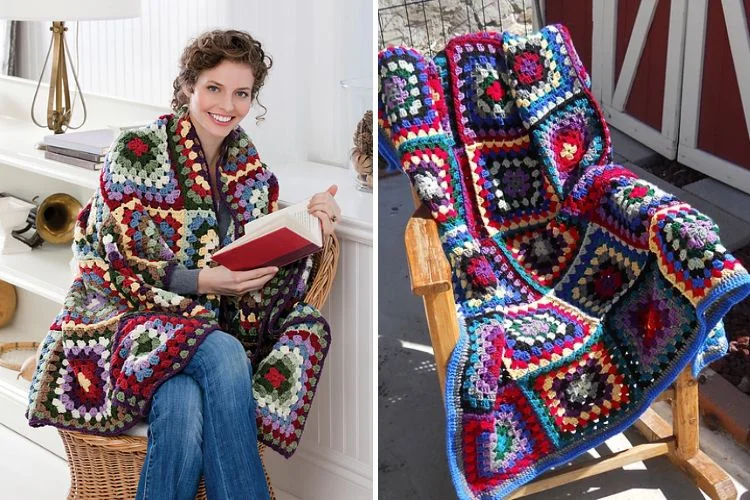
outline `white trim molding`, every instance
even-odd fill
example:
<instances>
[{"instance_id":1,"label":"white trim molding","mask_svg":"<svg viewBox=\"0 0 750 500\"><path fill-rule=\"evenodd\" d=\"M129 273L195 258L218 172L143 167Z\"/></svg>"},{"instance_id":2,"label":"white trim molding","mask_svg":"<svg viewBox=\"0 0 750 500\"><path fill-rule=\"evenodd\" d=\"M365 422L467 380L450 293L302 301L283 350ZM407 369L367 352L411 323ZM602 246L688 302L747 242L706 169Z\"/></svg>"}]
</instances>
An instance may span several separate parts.
<instances>
[{"instance_id":1,"label":"white trim molding","mask_svg":"<svg viewBox=\"0 0 750 500\"><path fill-rule=\"evenodd\" d=\"M643 0L640 4L630 37L622 65L612 99L611 106L618 111L624 111L641 58L648 34L651 27L657 4L657 0Z\"/></svg>"},{"instance_id":2,"label":"white trim molding","mask_svg":"<svg viewBox=\"0 0 750 500\"><path fill-rule=\"evenodd\" d=\"M750 194L750 171L721 158L699 149L681 145L679 149L677 160L682 163L709 176L744 192Z\"/></svg>"},{"instance_id":3,"label":"white trim molding","mask_svg":"<svg viewBox=\"0 0 750 500\"><path fill-rule=\"evenodd\" d=\"M682 111L680 121L678 161L709 176L750 194L750 170L739 166L708 152L698 149L703 74L707 28L708 0L692 0L687 11L686 28L691 35L685 38L685 54L690 56L685 58L683 73ZM750 34L747 27L747 14L741 0L722 0L722 6L729 42L746 123L750 131Z\"/></svg>"},{"instance_id":4,"label":"white trim molding","mask_svg":"<svg viewBox=\"0 0 750 500\"><path fill-rule=\"evenodd\" d=\"M722 4L729 43L737 79L747 129L750 133L750 33L748 29L748 14L745 10L742 0L722 0Z\"/></svg>"},{"instance_id":5,"label":"white trim molding","mask_svg":"<svg viewBox=\"0 0 750 500\"><path fill-rule=\"evenodd\" d=\"M645 0L640 3L619 76L615 78L615 59L617 39L618 1L593 2L593 52L592 56L595 76L594 93L602 104L612 124L666 157L673 159L676 155L680 117L680 104L682 88L682 69L684 57L685 21L687 6L687 0L672 0L670 8L666 69L664 77L664 96L662 106L662 124L660 130L644 124L626 112L626 107L639 67L659 0Z\"/></svg>"},{"instance_id":6,"label":"white trim molding","mask_svg":"<svg viewBox=\"0 0 750 500\"><path fill-rule=\"evenodd\" d=\"M705 52L706 20L708 4L707 0L692 0L687 13L687 28L691 35L685 39L685 54L690 54L690 57L686 58L683 70L683 86L679 137L680 147L693 147L697 144L702 84L703 63Z\"/></svg>"}]
</instances>

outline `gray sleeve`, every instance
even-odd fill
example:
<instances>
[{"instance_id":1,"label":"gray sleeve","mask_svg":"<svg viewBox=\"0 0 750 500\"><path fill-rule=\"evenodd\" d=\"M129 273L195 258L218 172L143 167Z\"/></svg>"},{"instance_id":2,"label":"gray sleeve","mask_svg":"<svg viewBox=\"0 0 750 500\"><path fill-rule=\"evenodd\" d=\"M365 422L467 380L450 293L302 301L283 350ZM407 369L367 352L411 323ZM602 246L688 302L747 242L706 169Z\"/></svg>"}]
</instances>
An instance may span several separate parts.
<instances>
[{"instance_id":1,"label":"gray sleeve","mask_svg":"<svg viewBox=\"0 0 750 500\"><path fill-rule=\"evenodd\" d=\"M169 291L183 295L196 295L198 292L198 276L201 270L202 269L189 269L183 266L177 265L172 271L166 282L167 288Z\"/></svg>"}]
</instances>

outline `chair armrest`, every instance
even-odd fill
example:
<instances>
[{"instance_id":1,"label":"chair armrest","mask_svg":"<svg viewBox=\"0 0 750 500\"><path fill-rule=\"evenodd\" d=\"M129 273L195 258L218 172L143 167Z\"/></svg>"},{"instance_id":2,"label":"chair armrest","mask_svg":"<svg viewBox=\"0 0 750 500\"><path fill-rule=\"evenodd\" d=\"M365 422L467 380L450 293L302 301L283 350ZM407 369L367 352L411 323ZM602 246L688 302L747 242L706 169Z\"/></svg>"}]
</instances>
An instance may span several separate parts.
<instances>
[{"instance_id":1,"label":"chair armrest","mask_svg":"<svg viewBox=\"0 0 750 500\"><path fill-rule=\"evenodd\" d=\"M423 204L415 212L407 223L405 234L405 241L407 258L410 274L412 291L415 295L424 296L446 291L450 291L452 287L450 266L443 252L438 234L436 222L431 217L427 208Z\"/></svg>"},{"instance_id":2,"label":"chair armrest","mask_svg":"<svg viewBox=\"0 0 750 500\"><path fill-rule=\"evenodd\" d=\"M450 266L443 252L437 230L437 224L431 217L426 207L420 206L408 221L405 234L406 249L411 281L411 287L414 294L422 296L442 395L444 393L447 363L459 337L459 332L456 314L456 305L453 295Z\"/></svg>"}]
</instances>

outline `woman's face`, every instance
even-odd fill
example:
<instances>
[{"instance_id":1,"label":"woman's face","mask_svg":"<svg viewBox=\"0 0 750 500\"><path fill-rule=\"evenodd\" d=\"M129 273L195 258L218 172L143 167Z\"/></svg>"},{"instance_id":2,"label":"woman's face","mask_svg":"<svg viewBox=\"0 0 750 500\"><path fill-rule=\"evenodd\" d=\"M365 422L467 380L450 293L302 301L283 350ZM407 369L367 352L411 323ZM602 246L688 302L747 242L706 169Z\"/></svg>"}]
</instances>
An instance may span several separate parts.
<instances>
[{"instance_id":1,"label":"woman's face","mask_svg":"<svg viewBox=\"0 0 750 500\"><path fill-rule=\"evenodd\" d=\"M252 104L251 91L255 79L249 65L227 60L225 60L215 67L204 71L199 76L192 91L185 89L186 93L190 98L188 106L191 119L196 127L199 134L204 140L209 136L214 139L223 140L230 132L248 113Z\"/></svg>"}]
</instances>

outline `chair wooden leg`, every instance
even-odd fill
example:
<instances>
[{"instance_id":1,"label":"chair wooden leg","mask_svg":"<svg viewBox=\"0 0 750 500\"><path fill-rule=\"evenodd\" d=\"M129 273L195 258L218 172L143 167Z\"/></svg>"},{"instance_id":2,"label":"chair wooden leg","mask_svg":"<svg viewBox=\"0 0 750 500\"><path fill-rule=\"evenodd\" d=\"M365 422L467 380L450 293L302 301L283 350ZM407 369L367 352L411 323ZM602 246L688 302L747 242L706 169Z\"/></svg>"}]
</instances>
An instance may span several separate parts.
<instances>
[{"instance_id":1,"label":"chair wooden leg","mask_svg":"<svg viewBox=\"0 0 750 500\"><path fill-rule=\"evenodd\" d=\"M669 455L670 459L678 465L691 477L694 482L714 500L737 499L737 492L731 479L725 471L699 449L699 428L698 387L697 381L692 377L689 366L679 375L675 384L675 397L672 404L674 433L676 440L676 445Z\"/></svg>"},{"instance_id":2,"label":"chair wooden leg","mask_svg":"<svg viewBox=\"0 0 750 500\"><path fill-rule=\"evenodd\" d=\"M699 450L699 421L698 398L698 385L687 367L680 374L676 380L674 386L675 393L672 405L674 434L676 438L676 446L673 452L677 459L686 461L696 455Z\"/></svg>"},{"instance_id":3,"label":"chair wooden leg","mask_svg":"<svg viewBox=\"0 0 750 500\"><path fill-rule=\"evenodd\" d=\"M688 366L678 377L674 385L674 397L672 401L673 417L673 426L671 426L652 409L648 409L635 425L642 434L650 441L663 439L673 433L675 437L675 445L671 447L667 456L687 474L698 487L715 500L729 500L738 498L734 484L728 474L709 457L699 449L699 431L698 386Z\"/></svg>"}]
</instances>

